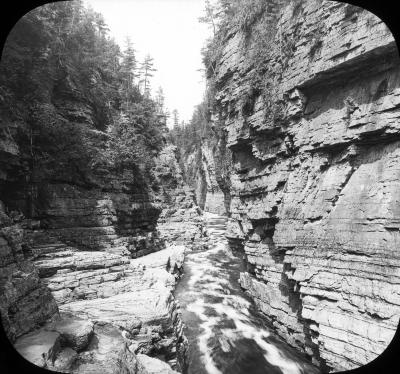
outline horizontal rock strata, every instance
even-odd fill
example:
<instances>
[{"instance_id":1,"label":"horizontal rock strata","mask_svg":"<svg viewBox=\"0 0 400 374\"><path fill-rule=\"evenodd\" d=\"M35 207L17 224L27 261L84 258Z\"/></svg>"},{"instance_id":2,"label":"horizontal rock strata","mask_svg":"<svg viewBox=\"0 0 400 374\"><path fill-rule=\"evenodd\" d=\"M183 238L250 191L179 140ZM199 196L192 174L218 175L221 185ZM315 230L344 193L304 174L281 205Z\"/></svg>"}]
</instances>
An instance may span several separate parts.
<instances>
[{"instance_id":1,"label":"horizontal rock strata","mask_svg":"<svg viewBox=\"0 0 400 374\"><path fill-rule=\"evenodd\" d=\"M135 85L129 84L118 59L109 59L109 53L119 48L91 21L102 17L78 4L52 4L29 13L19 21L11 32L3 52L0 73L1 89L0 116L0 312L7 336L27 358L45 367L75 372L103 372L124 373L171 372L170 365L181 371L185 369L186 344L178 311L172 292L183 261L183 248L174 246L175 242L191 246L201 245L202 225L198 208L193 200L193 193L182 180L174 151L166 142L167 129L163 111L153 99L140 93ZM91 323L90 333L78 344L79 337L70 338L66 329L79 330L79 324ZM50 30L57 30L60 43L54 43L54 33ZM157 253L146 262L142 257Z\"/></svg>"},{"instance_id":2,"label":"horizontal rock strata","mask_svg":"<svg viewBox=\"0 0 400 374\"><path fill-rule=\"evenodd\" d=\"M71 372L99 371L110 372L154 373L159 372L171 373L185 370L187 345L177 305L172 294L183 263L184 248L171 245L176 241L193 245L202 235L202 223L190 190L182 183L167 191L177 199L167 202L137 191L131 185L127 176L112 175L112 188L87 188L75 183L41 183L32 200L19 185L11 192L12 178L6 174L0 184L8 207L1 205L0 246L2 254L1 263L1 306L2 322L8 336L20 353L30 361L52 370ZM83 346L70 345L66 339L67 330L82 323L88 323L93 327ZM166 217L164 235L170 244L167 248L157 225L158 216L168 217L173 206L177 212L170 225ZM23 208L29 200L34 205L33 218L26 219L23 213L30 214ZM18 164L18 154L8 157ZM157 252L156 257L146 256L153 252ZM49 325L53 319L58 326ZM174 232L174 220L178 223ZM3 152L10 154L8 148ZM154 356L148 359L144 355Z\"/></svg>"},{"instance_id":3,"label":"horizontal rock strata","mask_svg":"<svg viewBox=\"0 0 400 374\"><path fill-rule=\"evenodd\" d=\"M354 368L369 362L382 353L391 340L397 327L400 308L400 264L397 252L400 225L397 191L399 182L399 101L400 77L398 52L391 33L381 21L366 11L345 4L309 0L281 5L274 13L261 15L249 32L233 30L226 36L216 75L218 121L223 123L233 161L231 214L227 235L232 246L243 249L247 259L247 272L241 274L241 282L279 335L309 356L324 369L333 371ZM266 88L252 88L252 78L257 71L253 57L256 52L265 54L267 70L262 76ZM259 49L264 39L266 48Z\"/></svg>"},{"instance_id":4,"label":"horizontal rock strata","mask_svg":"<svg viewBox=\"0 0 400 374\"><path fill-rule=\"evenodd\" d=\"M120 370L136 373L147 373L144 368L146 364L145 354L158 357L166 361L171 365L156 364L156 360L150 361L151 367L159 367L160 372L174 372L169 366L182 370L185 366L187 344L183 332L183 326L179 316L179 309L173 297L172 293L184 260L184 247L172 246L155 254L136 259L129 259L120 255L104 252L84 252L71 248L63 248L53 245L53 251L49 251L49 246L43 247L44 253L37 253L34 263L38 269L43 282L52 292L59 306L61 317L39 329L19 337L15 344L16 349L26 358L37 365L66 372L92 370L103 370L114 374L113 360L117 360ZM141 353L142 360L135 355Z\"/></svg>"},{"instance_id":5,"label":"horizontal rock strata","mask_svg":"<svg viewBox=\"0 0 400 374\"><path fill-rule=\"evenodd\" d=\"M24 238L23 234L24 230L20 222L14 220L6 214L3 203L0 200L0 309L3 327L7 335L11 341L15 341L15 339L39 325L43 324L50 318L58 314L58 309L57 304L50 291L40 279L37 268L26 257L26 253L24 253Z\"/></svg>"},{"instance_id":6,"label":"horizontal rock strata","mask_svg":"<svg viewBox=\"0 0 400 374\"><path fill-rule=\"evenodd\" d=\"M163 208L157 222L157 228L164 239L170 243L184 243L189 249L203 246L203 224L199 207L195 202L195 193L184 181L181 168L177 160L177 150L176 146L170 145L165 147L157 158L155 172L160 183L162 190L158 194L159 204Z\"/></svg>"}]
</instances>

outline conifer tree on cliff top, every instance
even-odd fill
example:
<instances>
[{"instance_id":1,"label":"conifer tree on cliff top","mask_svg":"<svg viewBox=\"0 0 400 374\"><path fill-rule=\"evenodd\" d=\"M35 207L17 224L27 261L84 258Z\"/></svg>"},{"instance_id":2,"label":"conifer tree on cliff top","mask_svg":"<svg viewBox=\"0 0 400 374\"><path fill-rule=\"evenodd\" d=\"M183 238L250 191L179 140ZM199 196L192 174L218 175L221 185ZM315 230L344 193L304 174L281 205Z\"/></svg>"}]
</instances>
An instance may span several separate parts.
<instances>
[{"instance_id":1,"label":"conifer tree on cliff top","mask_svg":"<svg viewBox=\"0 0 400 374\"><path fill-rule=\"evenodd\" d=\"M135 85L135 80L138 76L137 67L137 62L135 54L135 49L133 48L133 44L130 37L126 37L125 44L125 51L124 49L121 65L122 87L122 94L125 106L125 110L127 110L129 106L130 99L134 89Z\"/></svg>"},{"instance_id":2,"label":"conifer tree on cliff top","mask_svg":"<svg viewBox=\"0 0 400 374\"><path fill-rule=\"evenodd\" d=\"M142 79L138 82L140 83L143 90L144 91L142 91L145 97L150 97L150 78L153 77L153 72L157 71L158 70L154 68L154 61L152 57L148 54L147 54L140 68L141 78Z\"/></svg>"}]
</instances>

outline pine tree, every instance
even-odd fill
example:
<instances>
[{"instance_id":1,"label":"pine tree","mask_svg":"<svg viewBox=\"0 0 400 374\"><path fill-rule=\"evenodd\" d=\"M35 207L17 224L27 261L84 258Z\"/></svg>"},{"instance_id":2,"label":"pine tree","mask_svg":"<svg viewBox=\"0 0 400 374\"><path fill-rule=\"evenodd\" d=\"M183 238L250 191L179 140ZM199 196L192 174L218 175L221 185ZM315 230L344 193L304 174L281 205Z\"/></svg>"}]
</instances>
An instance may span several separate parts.
<instances>
[{"instance_id":1,"label":"pine tree","mask_svg":"<svg viewBox=\"0 0 400 374\"><path fill-rule=\"evenodd\" d=\"M110 30L107 25L102 14L100 13L96 13L95 16L95 24L98 31L99 35L104 36L107 32L111 31Z\"/></svg>"},{"instance_id":2,"label":"pine tree","mask_svg":"<svg viewBox=\"0 0 400 374\"><path fill-rule=\"evenodd\" d=\"M126 37L125 45L126 45L125 49L123 53L123 57L121 65L121 72L123 81L122 84L123 93L126 109L128 108L129 104L129 99L131 95L134 85L135 78L138 78L137 71L137 63L135 55L135 51L133 47L133 44L130 37Z\"/></svg>"},{"instance_id":3,"label":"pine tree","mask_svg":"<svg viewBox=\"0 0 400 374\"><path fill-rule=\"evenodd\" d=\"M156 94L155 101L157 105L157 109L159 113L159 114L163 114L165 115L164 107L165 99L164 93L162 87L159 87L159 88Z\"/></svg>"},{"instance_id":4,"label":"pine tree","mask_svg":"<svg viewBox=\"0 0 400 374\"><path fill-rule=\"evenodd\" d=\"M139 83L142 85L143 91L144 96L149 97L150 97L150 78L153 77L153 72L158 70L154 68L154 63L153 58L149 55L147 54L140 68L141 78Z\"/></svg>"},{"instance_id":5,"label":"pine tree","mask_svg":"<svg viewBox=\"0 0 400 374\"><path fill-rule=\"evenodd\" d=\"M174 127L179 127L179 116L177 108L176 110L175 108L172 112L172 116Z\"/></svg>"},{"instance_id":6,"label":"pine tree","mask_svg":"<svg viewBox=\"0 0 400 374\"><path fill-rule=\"evenodd\" d=\"M205 16L199 18L200 23L205 23L211 26L213 30L213 35L215 38L216 34L216 20L218 15L217 6L212 4L209 0L205 0L205 6L204 13L205 11Z\"/></svg>"}]
</instances>

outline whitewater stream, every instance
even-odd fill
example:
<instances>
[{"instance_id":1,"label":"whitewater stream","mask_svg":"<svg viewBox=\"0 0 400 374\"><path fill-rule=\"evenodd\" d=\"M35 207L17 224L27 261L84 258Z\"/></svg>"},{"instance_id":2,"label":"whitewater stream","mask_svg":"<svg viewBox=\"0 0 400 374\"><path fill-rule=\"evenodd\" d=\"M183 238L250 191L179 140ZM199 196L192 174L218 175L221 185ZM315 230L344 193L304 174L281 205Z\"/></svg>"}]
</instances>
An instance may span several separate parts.
<instances>
[{"instance_id":1,"label":"whitewater stream","mask_svg":"<svg viewBox=\"0 0 400 374\"><path fill-rule=\"evenodd\" d=\"M181 306L182 317L186 326L185 333L189 341L189 363L188 374L273 374L277 373L292 374L304 373L309 374L319 373L319 371L289 346L274 335L257 312L250 298L244 293L239 284L239 273L245 270L241 254L230 250L224 235L226 226L226 218L205 212L206 228L209 239L208 249L186 253L184 268L184 274L176 290L175 295Z\"/></svg>"}]
</instances>

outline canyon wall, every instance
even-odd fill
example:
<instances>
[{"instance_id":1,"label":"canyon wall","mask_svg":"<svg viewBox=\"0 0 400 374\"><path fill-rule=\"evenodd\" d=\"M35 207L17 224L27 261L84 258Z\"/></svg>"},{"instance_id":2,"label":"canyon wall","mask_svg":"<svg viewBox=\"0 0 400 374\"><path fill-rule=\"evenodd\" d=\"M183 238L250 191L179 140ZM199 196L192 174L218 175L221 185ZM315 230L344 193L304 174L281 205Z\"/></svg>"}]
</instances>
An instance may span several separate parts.
<instances>
[{"instance_id":1,"label":"canyon wall","mask_svg":"<svg viewBox=\"0 0 400 374\"><path fill-rule=\"evenodd\" d=\"M51 29L50 21L59 16L64 19L76 4L49 5L36 10L22 19L11 33L2 55L0 81L0 306L2 323L7 336L22 356L39 366L64 372L149 373L185 371L187 344L173 291L181 273L185 247L201 245L202 227L199 209L194 202L193 191L186 186L180 174L174 148L167 144L165 118L157 112L154 101L137 91L131 93L131 106L125 114L122 107L112 108L106 89L117 83L109 77L110 70L102 71L107 61L95 62L101 53L93 48L106 43L100 32L94 33L99 39L94 43L88 38L83 61L90 61L88 70L79 63L81 48L61 49L70 46L71 25L84 10L80 8L62 36L67 42L59 44L40 27ZM90 73L87 83L78 75ZM90 12L79 22L90 22ZM92 27L86 25L85 37ZM24 56L30 59L27 65Z\"/></svg>"},{"instance_id":2,"label":"canyon wall","mask_svg":"<svg viewBox=\"0 0 400 374\"><path fill-rule=\"evenodd\" d=\"M6 214L4 204L0 201L0 250L1 248L0 289L1 295L0 306L3 328L7 333L11 341L15 341L17 337L35 328L49 319L58 314L58 307L50 291L41 281L39 277L38 271L26 257L24 250L23 228L21 222L15 221Z\"/></svg>"},{"instance_id":3,"label":"canyon wall","mask_svg":"<svg viewBox=\"0 0 400 374\"><path fill-rule=\"evenodd\" d=\"M248 271L241 274L241 284L252 297L275 331L293 346L302 351L324 370L335 371L358 367L373 360L387 347L397 328L400 309L400 259L397 248L400 238L399 164L400 158L400 62L395 41L385 24L372 14L355 6L329 1L306 0L287 3L274 1L246 27L231 27L225 34L212 79L216 92L216 101L213 114L215 121L226 133L227 145L232 153L230 220L227 235L232 247L244 250Z\"/></svg>"},{"instance_id":4,"label":"canyon wall","mask_svg":"<svg viewBox=\"0 0 400 374\"><path fill-rule=\"evenodd\" d=\"M195 204L190 190L171 168L177 163L169 163L166 168L160 160L167 153L170 161L176 157L168 145L155 160L155 170L162 164L167 170L156 175L159 192L153 192L143 179L136 189L132 184L138 175L126 173L118 174L108 169L107 185L86 187L79 179L59 182L55 168L50 171L55 174L30 186L23 180L14 177L23 158L18 142L6 142L3 137L1 169L2 173L0 213L1 273L0 281L2 323L7 336L21 355L34 364L53 370L69 372L91 370L115 373L116 364L122 372L141 373L155 372L176 373L171 367L180 371L185 370L187 344L173 292L182 270L184 247L174 244L201 245L202 227L199 208ZM162 178L166 173L171 177L168 183ZM37 172L47 172L46 168L38 167ZM157 252L156 257L151 257L151 252ZM8 174L10 164L14 166Z\"/></svg>"},{"instance_id":5,"label":"canyon wall","mask_svg":"<svg viewBox=\"0 0 400 374\"><path fill-rule=\"evenodd\" d=\"M182 244L192 249L203 245L202 240L203 234L203 222L201 216L201 211L199 207L196 203L196 192L185 183L181 167L178 162L178 151L176 146L168 145L160 152L156 160L155 172L160 188L156 196L156 201L163 208L157 222L157 228L163 239L170 243L175 243Z\"/></svg>"},{"instance_id":6,"label":"canyon wall","mask_svg":"<svg viewBox=\"0 0 400 374\"><path fill-rule=\"evenodd\" d=\"M185 370L187 344L173 292L182 270L184 246L201 245L202 227L199 208L195 205L192 193L173 168L177 166L173 147L167 145L155 159L154 174L157 188L153 191L139 173L125 171L118 174L114 169L100 170L99 184L88 186L66 166L50 169L42 165L35 166L35 183L27 183L22 177L24 150L17 136L7 138L4 131L1 146L1 191L0 214L1 276L0 280L2 324L8 337L20 354L34 364L56 371L91 370L115 373L115 364L124 372L139 373L158 372L173 373ZM95 136L94 144L100 151L103 144L99 139L107 136L92 129ZM27 123L21 122L19 131L23 131ZM162 159L166 154L168 162L166 166ZM156 257L151 257L151 252L157 252ZM99 176L97 169L93 175Z\"/></svg>"},{"instance_id":7,"label":"canyon wall","mask_svg":"<svg viewBox=\"0 0 400 374\"><path fill-rule=\"evenodd\" d=\"M180 154L184 171L184 179L194 190L194 197L199 207L204 211L222 215L229 215L230 203L230 180L231 160L229 150L226 146L224 137L220 134L216 133L214 139L203 138L200 146L187 154Z\"/></svg>"}]
</instances>

